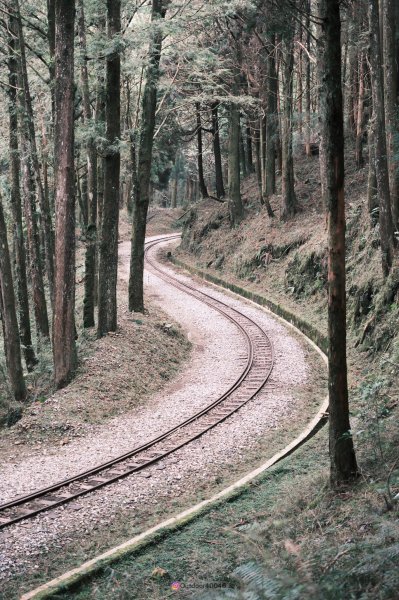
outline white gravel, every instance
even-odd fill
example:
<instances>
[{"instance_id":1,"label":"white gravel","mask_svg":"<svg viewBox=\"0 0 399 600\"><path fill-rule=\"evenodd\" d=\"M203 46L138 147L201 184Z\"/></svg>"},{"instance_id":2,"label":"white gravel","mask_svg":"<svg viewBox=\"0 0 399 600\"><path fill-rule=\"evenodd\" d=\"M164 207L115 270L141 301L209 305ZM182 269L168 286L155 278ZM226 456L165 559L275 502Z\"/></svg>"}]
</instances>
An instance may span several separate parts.
<instances>
[{"instance_id":1,"label":"white gravel","mask_svg":"<svg viewBox=\"0 0 399 600\"><path fill-rule=\"evenodd\" d=\"M21 523L0 532L0 580L22 571L34 571L37 557L48 549L54 550L79 536L85 536L109 524L122 509L131 511L127 517L134 521L136 508L170 502L188 488L193 489L196 484L212 479L220 466L239 461L260 436L284 423L296 409L295 389L306 382L310 367L307 363L307 352L288 329L263 311L233 297L208 287L214 296L240 309L265 329L275 347L275 365L267 387L242 409L219 426L142 474L137 474L56 510L40 515L28 523ZM243 339L233 325L207 306L168 285L150 272L145 273L146 294L162 305L163 310L180 323L194 345L193 359L183 373L149 402L148 406L115 418L102 427L97 427L90 438L79 438L47 455L29 458L21 463L15 461L2 465L0 471L0 497L3 501L67 477L124 452L153 437L192 414L215 398L235 380L242 365ZM120 278L128 278L129 243L120 244ZM180 279L185 281L189 278L179 274Z\"/></svg>"}]
</instances>

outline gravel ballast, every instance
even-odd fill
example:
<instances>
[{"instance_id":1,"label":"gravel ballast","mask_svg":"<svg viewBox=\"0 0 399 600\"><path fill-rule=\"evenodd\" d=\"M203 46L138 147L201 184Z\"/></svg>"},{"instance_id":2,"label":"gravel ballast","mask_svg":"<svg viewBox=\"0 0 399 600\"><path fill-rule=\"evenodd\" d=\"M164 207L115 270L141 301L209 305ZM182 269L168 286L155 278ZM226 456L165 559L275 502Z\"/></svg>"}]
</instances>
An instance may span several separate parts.
<instances>
[{"instance_id":1,"label":"gravel ballast","mask_svg":"<svg viewBox=\"0 0 399 600\"><path fill-rule=\"evenodd\" d=\"M274 345L275 363L269 383L252 401L225 422L149 469L82 498L66 506L41 515L27 523L23 522L0 532L0 578L5 579L22 572L34 572L39 556L66 546L78 536L90 536L95 530L108 526L122 510L133 522L142 506L150 515L152 507L172 502L187 490L207 481L212 481L223 466L241 462L262 436L289 425L289 420L301 410L300 394L311 375L310 350L289 330L267 313L232 296L200 284L217 298L239 309L256 321L267 333ZM233 325L211 308L167 284L147 269L145 276L146 293L183 327L193 345L192 361L186 369L143 407L111 420L104 426L95 426L90 434L41 456L36 455L22 462L11 461L0 468L0 498L4 501L65 478L129 450L178 423L208 404L234 382L242 366L243 338ZM123 242L120 246L120 279L124 283L128 277L130 245ZM181 281L193 281L185 275L178 274ZM56 393L50 401L58 402Z\"/></svg>"}]
</instances>

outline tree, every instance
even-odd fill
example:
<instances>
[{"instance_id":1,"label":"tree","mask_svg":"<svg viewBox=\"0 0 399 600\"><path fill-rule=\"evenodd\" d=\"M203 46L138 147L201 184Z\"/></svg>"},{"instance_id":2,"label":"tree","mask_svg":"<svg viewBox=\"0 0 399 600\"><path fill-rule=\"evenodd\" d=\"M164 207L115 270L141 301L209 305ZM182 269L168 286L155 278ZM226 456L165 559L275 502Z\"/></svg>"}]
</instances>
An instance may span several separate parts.
<instances>
[{"instance_id":1,"label":"tree","mask_svg":"<svg viewBox=\"0 0 399 600\"><path fill-rule=\"evenodd\" d=\"M107 18L108 38L114 45L113 50L107 55L106 68L106 98L105 109L107 146L104 159L104 191L100 247L99 270L98 323L98 336L101 337L117 328L117 300L116 296L118 253L118 231L120 180L120 151L119 147L120 131L120 50L117 37L121 30L121 0L107 0Z\"/></svg>"},{"instance_id":2,"label":"tree","mask_svg":"<svg viewBox=\"0 0 399 600\"><path fill-rule=\"evenodd\" d=\"M344 149L342 96L341 79L340 4L339 0L318 0L319 17L321 21L321 32L319 42L319 71L322 75L320 98L321 135L323 140L325 166L323 170L326 179L324 183L325 203L328 213L328 326L329 348L329 440L331 481L334 486L353 480L357 475L357 466L349 420L346 349L346 301L345 278L345 212L344 189Z\"/></svg>"},{"instance_id":3,"label":"tree","mask_svg":"<svg viewBox=\"0 0 399 600\"><path fill-rule=\"evenodd\" d=\"M26 390L21 359L18 325L15 306L15 299L6 228L1 197L0 199L0 315L3 321L4 343L7 369L12 390L13 395L16 400L24 400L26 396Z\"/></svg>"},{"instance_id":4,"label":"tree","mask_svg":"<svg viewBox=\"0 0 399 600\"><path fill-rule=\"evenodd\" d=\"M282 96L283 100L282 117L281 147L282 151L282 204L281 219L286 220L298 212L298 204L295 191L294 180L294 167L292 149L293 121L293 77L294 55L293 51L294 35L294 26L291 17L282 36L281 45L282 50L281 54L282 64Z\"/></svg>"},{"instance_id":5,"label":"tree","mask_svg":"<svg viewBox=\"0 0 399 600\"><path fill-rule=\"evenodd\" d=\"M379 0L369 0L369 27L371 48L370 59L373 101L373 113L375 121L374 136L375 143L374 150L374 160L378 194L379 214L382 261L382 269L384 276L388 276L394 259L394 241L395 243L391 206L387 153L385 119L385 109L383 87L383 76L381 60L379 5Z\"/></svg>"},{"instance_id":6,"label":"tree","mask_svg":"<svg viewBox=\"0 0 399 600\"><path fill-rule=\"evenodd\" d=\"M19 151L18 134L17 94L18 82L17 35L16 19L11 12L9 16L8 28L9 32L9 57L8 61L9 75L9 142L10 164L10 198L13 221L16 281L19 312L19 326L21 343L23 348L25 360L28 371L32 370L37 361L33 347L32 341L29 306L28 285L26 267L26 256L22 217L22 203L20 187L20 179L21 163Z\"/></svg>"},{"instance_id":7,"label":"tree","mask_svg":"<svg viewBox=\"0 0 399 600\"><path fill-rule=\"evenodd\" d=\"M138 157L138 184L136 197L134 198L130 272L129 283L129 310L143 312L144 308L143 276L144 272L144 251L146 224L150 195L150 185L157 99L157 93L159 78L159 70L162 48L162 31L158 24L166 16L166 8L161 0L152 0L152 10L151 19L153 26L148 58L147 78L144 88L142 103L142 113Z\"/></svg>"},{"instance_id":8,"label":"tree","mask_svg":"<svg viewBox=\"0 0 399 600\"><path fill-rule=\"evenodd\" d=\"M56 0L55 7L56 38L55 57L55 132L54 136L56 233L56 257L53 336L54 379L56 387L62 387L70 381L76 365L75 330L75 192L74 171L74 36L75 4L74 0Z\"/></svg>"},{"instance_id":9,"label":"tree","mask_svg":"<svg viewBox=\"0 0 399 600\"><path fill-rule=\"evenodd\" d=\"M94 327L95 323L94 315L95 303L96 261L97 227L97 155L93 137L90 133L86 144L87 156L87 185L88 197L86 239L85 272L85 288L83 312L83 324L85 328ZM81 80L83 107L83 115L86 126L91 127L92 113L90 100L89 79L87 63L87 51L85 17L83 0L79 0L78 5L79 12L78 21L78 25L82 57L81 58Z\"/></svg>"}]
</instances>

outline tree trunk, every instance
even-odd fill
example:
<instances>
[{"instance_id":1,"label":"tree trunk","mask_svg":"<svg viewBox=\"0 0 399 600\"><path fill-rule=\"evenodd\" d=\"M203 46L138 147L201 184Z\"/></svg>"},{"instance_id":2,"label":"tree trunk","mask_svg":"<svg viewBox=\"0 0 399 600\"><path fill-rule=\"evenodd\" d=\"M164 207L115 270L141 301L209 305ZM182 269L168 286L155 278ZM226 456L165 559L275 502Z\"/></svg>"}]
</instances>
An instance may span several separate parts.
<instances>
[{"instance_id":1,"label":"tree trunk","mask_svg":"<svg viewBox=\"0 0 399 600\"><path fill-rule=\"evenodd\" d=\"M275 36L272 34L268 34L268 43L266 64L267 82L265 137L265 191L264 195L267 199L276 192L276 144L277 122L277 104L278 84L276 72L275 45ZM274 216L270 213L268 207L269 216Z\"/></svg>"},{"instance_id":2,"label":"tree trunk","mask_svg":"<svg viewBox=\"0 0 399 600\"><path fill-rule=\"evenodd\" d=\"M283 56L282 74L283 92L282 129L281 141L282 153L282 203L281 220L288 219L298 212L298 205L294 185L294 172L292 147L293 107L293 28L291 27L282 40Z\"/></svg>"},{"instance_id":3,"label":"tree trunk","mask_svg":"<svg viewBox=\"0 0 399 600\"><path fill-rule=\"evenodd\" d=\"M143 95L142 104L143 108L138 157L138 193L134 203L129 287L129 311L144 312L143 280L144 268L144 250L146 227L146 222L150 196L149 192L151 173L153 143L156 115L157 92L159 77L159 69L162 47L162 30L158 27L154 27L150 45L147 78ZM152 21L155 26L164 17L167 9L162 7L162 0L152 0Z\"/></svg>"},{"instance_id":4,"label":"tree trunk","mask_svg":"<svg viewBox=\"0 0 399 600\"><path fill-rule=\"evenodd\" d=\"M243 130L242 121L242 115L240 115L240 161L242 177L245 179L246 178L248 174L247 159L245 149Z\"/></svg>"},{"instance_id":5,"label":"tree trunk","mask_svg":"<svg viewBox=\"0 0 399 600\"><path fill-rule=\"evenodd\" d=\"M23 92L23 110L25 118L24 120L27 132L27 138L29 142L29 148L38 196L41 213L41 220L43 227L43 234L45 249L47 276L49 284L51 302L53 303L54 295L54 234L51 219L50 208L47 202L41 178L41 172L37 148L34 117L28 77L26 60L25 45L22 23L19 7L19 0L13 0L15 8L15 17L17 22L19 43L20 59L20 64Z\"/></svg>"},{"instance_id":6,"label":"tree trunk","mask_svg":"<svg viewBox=\"0 0 399 600\"><path fill-rule=\"evenodd\" d=\"M48 40L50 59L49 63L50 85L52 104L52 114L53 122L54 124L55 110L54 88L55 74L55 7L55 0L47 0L47 11L48 29L47 27L48 35Z\"/></svg>"},{"instance_id":7,"label":"tree trunk","mask_svg":"<svg viewBox=\"0 0 399 600\"><path fill-rule=\"evenodd\" d=\"M57 388L63 387L71 380L76 364L75 327L75 208L74 157L74 30L75 4L74 0L56 0L56 9L55 90L55 132L54 141L56 230L56 266L53 331L54 382Z\"/></svg>"},{"instance_id":8,"label":"tree trunk","mask_svg":"<svg viewBox=\"0 0 399 600\"><path fill-rule=\"evenodd\" d=\"M120 58L119 49L107 56L106 67L106 137L108 146L104 160L104 194L103 217L100 244L99 273L98 322L98 337L102 337L110 331L116 331L117 325L117 301L116 297L118 254L118 235L120 179L120 151L119 147L120 131ZM108 39L112 40L121 33L121 0L107 0Z\"/></svg>"},{"instance_id":9,"label":"tree trunk","mask_svg":"<svg viewBox=\"0 0 399 600\"><path fill-rule=\"evenodd\" d=\"M197 125L196 129L197 137L197 157L198 173L199 185L200 191L202 198L208 198L209 194L208 195L207 187L205 181L203 165L203 151L202 132L201 111L200 113L201 108L199 103L196 103L196 119Z\"/></svg>"},{"instance_id":10,"label":"tree trunk","mask_svg":"<svg viewBox=\"0 0 399 600\"><path fill-rule=\"evenodd\" d=\"M311 49L310 24L311 0L306 0L306 45L307 51L305 54L306 73L305 94L305 152L307 157L311 157L310 137L311 131L311 62L309 57Z\"/></svg>"},{"instance_id":11,"label":"tree trunk","mask_svg":"<svg viewBox=\"0 0 399 600\"><path fill-rule=\"evenodd\" d=\"M324 142L326 166L325 196L325 204L328 208L328 280L329 284L328 303L329 360L329 424L330 476L332 485L338 485L354 479L358 473L349 419L346 350L346 302L345 279L345 212L344 189L344 148L341 76L340 15L339 0L318 0L319 16L322 21L322 30L319 46L320 71L323 75L321 83L320 102L321 134Z\"/></svg>"},{"instance_id":12,"label":"tree trunk","mask_svg":"<svg viewBox=\"0 0 399 600\"><path fill-rule=\"evenodd\" d=\"M224 198L225 194L224 184L223 180L222 163L221 155L220 138L219 125L218 112L219 102L215 102L211 105L212 115L212 123L213 145L215 168L216 194L219 199Z\"/></svg>"},{"instance_id":13,"label":"tree trunk","mask_svg":"<svg viewBox=\"0 0 399 600\"><path fill-rule=\"evenodd\" d=\"M383 19L384 41L383 55L385 103L386 129L388 160L389 177L393 223L395 228L399 226L399 170L398 166L399 158L399 144L397 139L399 126L397 96L398 96L398 66L396 63L396 55L398 43L396 39L396 25L395 0L383 0L382 4L383 8Z\"/></svg>"},{"instance_id":14,"label":"tree trunk","mask_svg":"<svg viewBox=\"0 0 399 600\"><path fill-rule=\"evenodd\" d=\"M8 246L6 226L3 211L2 202L0 197L0 282L1 310L3 322L4 342L7 369L13 395L16 401L24 400L26 396L26 390L21 360L19 335L15 304L15 300L10 259Z\"/></svg>"},{"instance_id":15,"label":"tree trunk","mask_svg":"<svg viewBox=\"0 0 399 600\"><path fill-rule=\"evenodd\" d=\"M22 129L21 142L22 183L23 189L25 219L26 225L29 256L29 270L32 286L34 311L37 334L40 342L40 338L50 338L49 324L43 280L43 271L40 248L40 241L37 220L37 210L35 198L35 187L32 170L29 148L29 144L26 137L26 132L23 122L20 127Z\"/></svg>"},{"instance_id":16,"label":"tree trunk","mask_svg":"<svg viewBox=\"0 0 399 600\"><path fill-rule=\"evenodd\" d=\"M87 226L85 234L86 238L85 271L85 286L83 306L83 326L86 328L94 327L95 323L94 311L95 307L96 260L97 236L97 155L94 140L91 135L86 144L87 158L87 189L88 195ZM82 53L81 64L81 79L83 102L83 116L86 126L91 125L92 115L92 111L90 101L89 80L86 56L87 54L86 31L83 0L79 0L78 5L79 10L78 17L78 24L81 52Z\"/></svg>"},{"instance_id":17,"label":"tree trunk","mask_svg":"<svg viewBox=\"0 0 399 600\"><path fill-rule=\"evenodd\" d=\"M246 144L247 152L248 172L251 174L255 173L255 167L253 161L252 135L252 133L249 119L247 116L246 131Z\"/></svg>"},{"instance_id":18,"label":"tree trunk","mask_svg":"<svg viewBox=\"0 0 399 600\"><path fill-rule=\"evenodd\" d=\"M242 219L244 215L244 211L241 197L240 186L240 114L237 105L231 105L229 119L229 149L228 164L229 168L228 175L229 191L228 189L230 221L231 226L236 226Z\"/></svg>"},{"instance_id":19,"label":"tree trunk","mask_svg":"<svg viewBox=\"0 0 399 600\"><path fill-rule=\"evenodd\" d=\"M10 36L8 41L10 50L8 63L9 71L9 138L10 160L10 198L13 223L18 305L19 309L19 325L20 337L27 369L31 371L37 362L32 343L26 265L26 256L22 220L22 211L20 187L20 172L21 168L19 151L18 134L17 98L18 76L18 61L16 57L17 43L17 31L15 18L10 14L9 21Z\"/></svg>"},{"instance_id":20,"label":"tree trunk","mask_svg":"<svg viewBox=\"0 0 399 600\"><path fill-rule=\"evenodd\" d=\"M368 183L367 188L367 197L368 211L374 224L376 220L374 210L378 208L377 185L375 166L375 125L373 117L370 123L368 134L369 158Z\"/></svg>"},{"instance_id":21,"label":"tree trunk","mask_svg":"<svg viewBox=\"0 0 399 600\"><path fill-rule=\"evenodd\" d=\"M362 149L363 151L363 125L364 117L363 119L364 110L365 80L365 59L362 53L359 56L359 92L358 101L357 118L356 135L355 158L357 167L360 168L362 167L364 163Z\"/></svg>"},{"instance_id":22,"label":"tree trunk","mask_svg":"<svg viewBox=\"0 0 399 600\"><path fill-rule=\"evenodd\" d=\"M383 81L381 59L380 31L379 22L379 0L369 0L369 24L371 51L370 56L370 61L373 101L373 113L375 120L375 167L377 183L379 210L380 233L382 257L382 268L384 276L388 275L392 266L394 254L394 234L391 207L386 141L384 96L383 91Z\"/></svg>"}]
</instances>

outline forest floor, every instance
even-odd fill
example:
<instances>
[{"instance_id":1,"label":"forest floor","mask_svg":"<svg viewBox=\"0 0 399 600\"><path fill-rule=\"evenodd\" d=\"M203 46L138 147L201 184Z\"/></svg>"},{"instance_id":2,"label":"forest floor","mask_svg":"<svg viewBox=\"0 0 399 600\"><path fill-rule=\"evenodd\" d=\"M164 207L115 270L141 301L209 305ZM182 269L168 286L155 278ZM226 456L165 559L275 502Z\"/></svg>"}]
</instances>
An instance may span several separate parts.
<instances>
[{"instance_id":1,"label":"forest floor","mask_svg":"<svg viewBox=\"0 0 399 600\"><path fill-rule=\"evenodd\" d=\"M170 597L223 600L244 598L287 600L299 599L334 600L357 598L364 600L397 600L399 585L399 539L398 502L392 499L399 491L398 449L399 445L399 338L398 267L387 281L382 279L377 226L371 222L366 206L367 167L357 170L349 158L346 175L348 298L348 339L351 421L360 474L356 484L332 491L329 484L328 431L325 427L309 443L274 468L243 493L158 543L113 565L100 575L68 594L79 600L133 597L137 600L159 600ZM237 228L229 229L227 206L208 201L193 206L184 220L183 244L176 253L181 261L206 270L220 278L267 296L326 332L326 230L320 196L318 159L296 160L296 187L301 210L290 222L283 223L278 220L279 195L271 199L277 218L270 220L258 201L257 187L253 177L245 181L243 189L247 216Z\"/></svg>"},{"instance_id":2,"label":"forest floor","mask_svg":"<svg viewBox=\"0 0 399 600\"><path fill-rule=\"evenodd\" d=\"M209 398L226 389L236 377L236 366L240 349L235 329L207 307L170 288L149 272L145 275L146 293L149 315L128 314L125 304L129 261L129 230L126 219L122 219L120 237L119 291L121 295L120 326L117 333L99 341L92 341L91 351L82 363L78 378L65 389L31 405L21 420L4 435L2 441L1 496L5 500L69 475L123 452L188 416L209 402ZM228 485L269 457L297 434L316 411L326 393L325 368L318 354L262 310L239 303L266 328L274 343L277 358L270 385L234 417L142 475L132 476L102 491L83 498L69 506L39 516L29 523L21 523L0 533L0 574L4 597L8 600L121 541ZM162 211L149 220L149 234L162 233L174 228L175 215L169 211ZM174 376L168 384L161 371L169 366ZM155 384L148 386L149 378L165 385L154 395ZM55 423L69 426L60 435ZM225 301L237 303L236 299L223 294ZM134 354L143 354L138 363ZM56 553L59 560L49 559ZM183 354L191 360L182 361Z\"/></svg>"}]
</instances>

